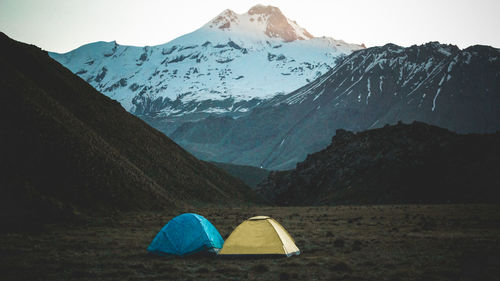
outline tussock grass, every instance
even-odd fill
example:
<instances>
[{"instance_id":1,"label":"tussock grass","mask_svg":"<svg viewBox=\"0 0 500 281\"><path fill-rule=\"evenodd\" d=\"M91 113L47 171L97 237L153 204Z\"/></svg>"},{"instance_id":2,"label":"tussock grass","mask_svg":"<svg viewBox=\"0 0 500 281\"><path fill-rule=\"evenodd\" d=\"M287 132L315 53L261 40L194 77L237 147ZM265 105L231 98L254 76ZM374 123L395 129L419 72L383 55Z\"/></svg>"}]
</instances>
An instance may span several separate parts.
<instances>
[{"instance_id":1,"label":"tussock grass","mask_svg":"<svg viewBox=\"0 0 500 281\"><path fill-rule=\"evenodd\" d=\"M35 233L5 233L0 235L0 271L4 280L493 280L500 275L500 205L387 205L383 206L292 207L282 208L278 207L224 208L189 209L203 215L215 224L222 236L227 237L238 224L249 217L264 214L275 218L291 233L301 251L301 255L288 258L222 258L205 255L198 255L180 258L154 256L147 253L146 248L154 236L167 221L177 215L171 212L135 212L113 217L114 224L108 224L109 218L96 219L85 224L67 226L55 225L46 225L43 231Z\"/></svg>"}]
</instances>

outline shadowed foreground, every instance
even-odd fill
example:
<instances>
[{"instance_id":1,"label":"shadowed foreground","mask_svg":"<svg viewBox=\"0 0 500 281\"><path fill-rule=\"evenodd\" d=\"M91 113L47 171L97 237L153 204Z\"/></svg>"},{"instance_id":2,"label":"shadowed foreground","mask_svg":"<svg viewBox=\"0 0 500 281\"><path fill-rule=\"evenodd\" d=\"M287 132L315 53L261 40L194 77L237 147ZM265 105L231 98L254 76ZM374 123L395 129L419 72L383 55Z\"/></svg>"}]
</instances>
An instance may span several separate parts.
<instances>
[{"instance_id":1,"label":"shadowed foreground","mask_svg":"<svg viewBox=\"0 0 500 281\"><path fill-rule=\"evenodd\" d=\"M493 280L500 275L500 205L389 205L380 206L296 207L279 208L209 209L185 210L202 214L217 227L224 238L242 221L254 215L270 215L283 225L294 238L303 254L289 258L227 259L204 256L181 258L169 258L147 255L146 248L159 229L170 219L178 214L145 212L128 214L124 216L96 220L86 225L70 226L48 226L40 232L28 234L0 234L0 271L6 280L149 280L157 279L190 280L198 279L229 280L467 280Z\"/></svg>"}]
</instances>

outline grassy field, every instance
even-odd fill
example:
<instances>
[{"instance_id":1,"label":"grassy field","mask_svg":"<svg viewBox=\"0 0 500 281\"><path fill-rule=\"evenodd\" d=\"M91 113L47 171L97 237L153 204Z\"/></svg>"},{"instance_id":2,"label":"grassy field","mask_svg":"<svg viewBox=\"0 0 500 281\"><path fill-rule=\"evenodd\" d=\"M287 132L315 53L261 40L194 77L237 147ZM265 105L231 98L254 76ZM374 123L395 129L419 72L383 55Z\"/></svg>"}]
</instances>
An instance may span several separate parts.
<instances>
[{"instance_id":1,"label":"grassy field","mask_svg":"<svg viewBox=\"0 0 500 281\"><path fill-rule=\"evenodd\" d=\"M0 235L0 278L6 280L220 280L483 280L498 280L500 276L500 205L391 205L384 206L294 207L284 208L274 207L258 208L185 210L202 214L218 228L224 238L243 220L256 215L270 215L282 224L294 238L303 254L289 258L224 259L206 256L195 256L184 258L168 258L149 255L145 249L161 227L177 213L131 213L113 218L97 219L90 224L71 226L48 226L39 232L28 234L13 233Z\"/></svg>"}]
</instances>

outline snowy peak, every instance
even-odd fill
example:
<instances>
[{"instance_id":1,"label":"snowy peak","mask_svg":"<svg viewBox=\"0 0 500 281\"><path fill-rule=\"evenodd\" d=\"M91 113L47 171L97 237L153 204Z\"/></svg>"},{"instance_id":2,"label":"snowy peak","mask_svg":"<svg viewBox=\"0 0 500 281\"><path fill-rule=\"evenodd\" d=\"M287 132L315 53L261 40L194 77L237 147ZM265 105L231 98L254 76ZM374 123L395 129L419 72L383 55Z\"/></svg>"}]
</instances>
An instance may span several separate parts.
<instances>
[{"instance_id":1,"label":"snowy peak","mask_svg":"<svg viewBox=\"0 0 500 281\"><path fill-rule=\"evenodd\" d=\"M229 29L232 25L237 24L238 20L238 15L233 11L229 9L226 9L209 23L209 27L212 28L218 28L222 30Z\"/></svg>"},{"instance_id":2,"label":"snowy peak","mask_svg":"<svg viewBox=\"0 0 500 281\"><path fill-rule=\"evenodd\" d=\"M314 80L335 66L337 59L363 47L327 37L313 37L294 22L286 18L278 8L270 6L255 6L245 13L238 14L228 9L200 28L162 45L138 47L120 45L115 42L98 42L86 45L65 54L51 54L51 56L103 93L118 101L130 112L139 115L178 119L201 118L212 115L223 115L239 116L245 114L264 100L295 90Z\"/></svg>"},{"instance_id":3,"label":"snowy peak","mask_svg":"<svg viewBox=\"0 0 500 281\"><path fill-rule=\"evenodd\" d=\"M299 26L295 21L292 21L285 17L279 8L271 6L257 5L253 7L248 11L248 15L257 17L257 21L260 19L264 20L267 19L267 24L265 34L270 37L276 37L281 38L285 41L289 42L290 41L309 39L313 38L313 36L303 28Z\"/></svg>"},{"instance_id":4,"label":"snowy peak","mask_svg":"<svg viewBox=\"0 0 500 281\"><path fill-rule=\"evenodd\" d=\"M279 8L272 6L256 5L250 9L247 13L242 14L238 14L229 9L224 10L224 11L208 23L206 26L213 29L219 29L225 31L246 34L258 34L265 37L279 39L285 42L291 42L297 40L304 40L313 38L313 36L303 28L298 25L295 21L289 19L285 16L283 14Z\"/></svg>"}]
</instances>

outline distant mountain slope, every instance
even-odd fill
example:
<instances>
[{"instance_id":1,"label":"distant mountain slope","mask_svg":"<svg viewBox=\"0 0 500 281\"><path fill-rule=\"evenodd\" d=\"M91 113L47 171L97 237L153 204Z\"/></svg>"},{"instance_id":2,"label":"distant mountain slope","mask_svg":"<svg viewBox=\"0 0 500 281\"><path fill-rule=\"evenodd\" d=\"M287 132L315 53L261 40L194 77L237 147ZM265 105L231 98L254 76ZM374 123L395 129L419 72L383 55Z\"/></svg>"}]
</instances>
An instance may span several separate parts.
<instances>
[{"instance_id":1,"label":"distant mountain slope","mask_svg":"<svg viewBox=\"0 0 500 281\"><path fill-rule=\"evenodd\" d=\"M225 163L215 162L211 162L211 163L225 171L236 178L240 179L247 185L252 188L254 188L268 176L271 171L251 166L238 165Z\"/></svg>"},{"instance_id":2,"label":"distant mountain slope","mask_svg":"<svg viewBox=\"0 0 500 281\"><path fill-rule=\"evenodd\" d=\"M312 81L333 67L337 58L363 48L359 45L352 44L326 37L314 37L295 22L286 18L277 7L256 5L246 13L239 14L227 9L199 29L165 44L156 46L137 47L120 45L115 42L98 42L85 45L65 54L49 53L52 57L81 77L102 93L120 102L126 110L140 116L151 117L168 134L185 120L196 120L211 115L225 115L238 116L243 115L262 101L278 94L288 93Z\"/></svg>"},{"instance_id":3,"label":"distant mountain slope","mask_svg":"<svg viewBox=\"0 0 500 281\"><path fill-rule=\"evenodd\" d=\"M415 203L500 202L500 146L500 132L484 135L458 135L447 130L414 121L411 125L401 124L355 133L339 129L330 146L323 150L308 156L304 162L298 163L296 169L282 172L272 172L268 179L256 189L273 203L284 205L365 204L392 203Z\"/></svg>"},{"instance_id":4,"label":"distant mountain slope","mask_svg":"<svg viewBox=\"0 0 500 281\"><path fill-rule=\"evenodd\" d=\"M247 115L237 119L221 118L208 118L200 121L185 123L169 136L178 143L202 159L246 165L261 166L266 169L291 169L296 163L304 160L307 154L317 151L329 144L331 138L340 127L354 132L396 123L401 120L407 123L417 120L463 133L474 133L493 132L500 129L500 54L500 50L486 46L474 46L461 50L454 46L432 42L424 45L405 48L391 44L357 51L339 61L337 66L313 82L287 95L280 95L259 105Z\"/></svg>"},{"instance_id":5,"label":"distant mountain slope","mask_svg":"<svg viewBox=\"0 0 500 281\"><path fill-rule=\"evenodd\" d=\"M0 80L2 107L0 114L1 133L0 138L0 204L2 208L2 220L32 219L48 221L77 213L108 213L113 210L151 209L168 209L201 204L229 205L255 201L257 197L247 186L212 165L198 160L162 134L127 112L116 102L103 95L51 58L37 47L14 41L2 33L0 37Z\"/></svg>"}]
</instances>

